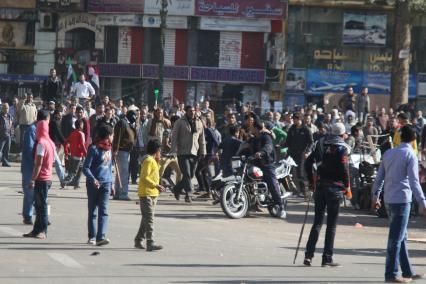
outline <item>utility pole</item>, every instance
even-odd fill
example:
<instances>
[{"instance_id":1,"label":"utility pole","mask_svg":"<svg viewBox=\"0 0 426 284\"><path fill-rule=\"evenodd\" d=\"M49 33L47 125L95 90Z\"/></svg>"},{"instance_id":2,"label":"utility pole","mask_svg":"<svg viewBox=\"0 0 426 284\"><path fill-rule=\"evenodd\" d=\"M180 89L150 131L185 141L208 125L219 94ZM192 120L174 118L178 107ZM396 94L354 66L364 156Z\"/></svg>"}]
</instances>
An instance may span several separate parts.
<instances>
[{"instance_id":1,"label":"utility pole","mask_svg":"<svg viewBox=\"0 0 426 284\"><path fill-rule=\"evenodd\" d=\"M156 96L156 103L158 103L157 100L161 101L163 97L164 85L164 74L165 52L165 30L167 27L167 18L168 12L167 8L170 0L160 0L161 2L160 17L161 22L160 25L160 31L161 53L159 67L159 90L158 99Z\"/></svg>"}]
</instances>

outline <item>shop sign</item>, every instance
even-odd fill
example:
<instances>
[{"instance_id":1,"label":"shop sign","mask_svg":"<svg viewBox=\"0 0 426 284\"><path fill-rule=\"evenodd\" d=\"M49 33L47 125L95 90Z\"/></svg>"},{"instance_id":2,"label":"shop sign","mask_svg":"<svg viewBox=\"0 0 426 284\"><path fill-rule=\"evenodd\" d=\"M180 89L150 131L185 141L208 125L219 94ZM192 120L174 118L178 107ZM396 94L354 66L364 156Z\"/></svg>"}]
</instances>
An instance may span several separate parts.
<instances>
[{"instance_id":1,"label":"shop sign","mask_svg":"<svg viewBox=\"0 0 426 284\"><path fill-rule=\"evenodd\" d=\"M204 30L228 31L249 32L263 32L267 33L271 32L271 24L270 20L266 20L260 19L256 20L250 19L239 19L225 18L205 17L201 17L199 24L199 29Z\"/></svg>"},{"instance_id":2,"label":"shop sign","mask_svg":"<svg viewBox=\"0 0 426 284\"><path fill-rule=\"evenodd\" d=\"M96 23L97 25L106 26L115 26L142 27L143 25L143 16L140 14L99 14L96 18Z\"/></svg>"},{"instance_id":3,"label":"shop sign","mask_svg":"<svg viewBox=\"0 0 426 284\"><path fill-rule=\"evenodd\" d=\"M168 16L167 19L166 23L167 25L167 29L188 29L188 18L186 17L172 16ZM143 15L143 26L146 27L155 28L159 28L161 23L161 21L160 16L147 15Z\"/></svg>"},{"instance_id":4,"label":"shop sign","mask_svg":"<svg viewBox=\"0 0 426 284\"><path fill-rule=\"evenodd\" d=\"M44 9L51 9L57 11L63 11L61 12L68 11L84 11L85 9L85 1L83 0L45 0L43 1L39 1L39 8Z\"/></svg>"},{"instance_id":5,"label":"shop sign","mask_svg":"<svg viewBox=\"0 0 426 284\"><path fill-rule=\"evenodd\" d=\"M27 21L33 21L37 19L37 16L35 12L30 10L25 9L5 8L0 8L0 19L10 20Z\"/></svg>"},{"instance_id":6,"label":"shop sign","mask_svg":"<svg viewBox=\"0 0 426 284\"><path fill-rule=\"evenodd\" d=\"M36 0L1 0L0 3L0 8L16 8L31 9L35 9L36 7Z\"/></svg>"},{"instance_id":7,"label":"shop sign","mask_svg":"<svg viewBox=\"0 0 426 284\"><path fill-rule=\"evenodd\" d=\"M144 13L144 0L88 0L88 11L96 13Z\"/></svg>"},{"instance_id":8,"label":"shop sign","mask_svg":"<svg viewBox=\"0 0 426 284\"><path fill-rule=\"evenodd\" d=\"M189 67L187 66L165 66L164 69L164 77L165 79L176 80L189 80ZM143 65L142 66L142 77L144 78L157 79L159 75L159 66L157 65L149 64L145 64Z\"/></svg>"},{"instance_id":9,"label":"shop sign","mask_svg":"<svg viewBox=\"0 0 426 284\"><path fill-rule=\"evenodd\" d=\"M418 75L417 73L418 85L418 96L421 97L425 97L426 95L426 73L419 73Z\"/></svg>"},{"instance_id":10,"label":"shop sign","mask_svg":"<svg viewBox=\"0 0 426 284\"><path fill-rule=\"evenodd\" d=\"M100 64L99 65L99 73L101 77L109 77L130 78L140 78L141 76L141 65L135 64L112 64L102 63Z\"/></svg>"},{"instance_id":11,"label":"shop sign","mask_svg":"<svg viewBox=\"0 0 426 284\"><path fill-rule=\"evenodd\" d=\"M17 74L0 74L0 82L41 82L47 79L49 77L47 76L27 75Z\"/></svg>"},{"instance_id":12,"label":"shop sign","mask_svg":"<svg viewBox=\"0 0 426 284\"><path fill-rule=\"evenodd\" d=\"M191 80L198 81L224 82L237 83L261 84L265 83L265 70L261 69L224 69L208 67L191 67Z\"/></svg>"},{"instance_id":13,"label":"shop sign","mask_svg":"<svg viewBox=\"0 0 426 284\"><path fill-rule=\"evenodd\" d=\"M286 70L285 88L286 94L303 94L305 90L306 84L306 69L290 68Z\"/></svg>"},{"instance_id":14,"label":"shop sign","mask_svg":"<svg viewBox=\"0 0 426 284\"><path fill-rule=\"evenodd\" d=\"M198 16L208 16L229 17L246 18L284 20L287 16L288 2L284 0L261 0L263 1L255 0L196 0L195 14Z\"/></svg>"},{"instance_id":15,"label":"shop sign","mask_svg":"<svg viewBox=\"0 0 426 284\"><path fill-rule=\"evenodd\" d=\"M167 6L168 14L168 15L183 16L193 16L195 11L195 0L172 0L174 1L169 1L168 8ZM161 1L155 0L145 0L144 13L144 14L153 15L158 15L160 14L161 6Z\"/></svg>"}]
</instances>

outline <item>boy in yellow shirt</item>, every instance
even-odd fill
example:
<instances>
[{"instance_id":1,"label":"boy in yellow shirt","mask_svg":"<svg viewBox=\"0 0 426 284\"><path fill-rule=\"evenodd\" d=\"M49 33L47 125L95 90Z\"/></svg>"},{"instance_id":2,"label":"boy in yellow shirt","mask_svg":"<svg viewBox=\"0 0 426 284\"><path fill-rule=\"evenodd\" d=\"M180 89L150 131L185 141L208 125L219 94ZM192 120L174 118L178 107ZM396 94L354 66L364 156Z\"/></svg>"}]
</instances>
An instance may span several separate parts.
<instances>
[{"instance_id":1,"label":"boy in yellow shirt","mask_svg":"<svg viewBox=\"0 0 426 284\"><path fill-rule=\"evenodd\" d=\"M142 216L140 226L137 234L135 238L135 248L144 249L146 248L141 244L145 238L147 242L146 250L148 251L161 250L163 247L159 245L155 245L153 238L154 222L154 210L159 194L165 190L163 186L160 185L159 164L161 157L161 145L158 139L154 139L149 141L147 145L147 155L142 164L139 181L138 192L140 200L140 208Z\"/></svg>"}]
</instances>

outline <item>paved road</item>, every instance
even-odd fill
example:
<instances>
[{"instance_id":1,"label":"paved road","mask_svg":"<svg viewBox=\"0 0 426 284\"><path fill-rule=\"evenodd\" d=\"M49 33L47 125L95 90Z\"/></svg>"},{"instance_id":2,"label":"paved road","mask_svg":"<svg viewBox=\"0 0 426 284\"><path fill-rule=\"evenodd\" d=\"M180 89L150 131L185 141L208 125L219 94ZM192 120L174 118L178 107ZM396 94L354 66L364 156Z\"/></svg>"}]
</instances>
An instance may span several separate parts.
<instances>
[{"instance_id":1,"label":"paved road","mask_svg":"<svg viewBox=\"0 0 426 284\"><path fill-rule=\"evenodd\" d=\"M16 163L13 168L0 168L0 283L213 283L378 283L383 282L385 248L387 235L386 221L355 211L344 209L337 232L335 260L344 264L341 268L320 268L321 251L317 256L311 268L302 267L303 251L299 255L297 266L292 264L296 245L306 204L294 200L290 202L288 219L284 221L271 218L266 214L255 214L251 217L240 220L230 220L225 217L219 206L212 206L209 202L197 201L190 205L175 201L170 194L163 195L157 207L156 222L157 242L165 246L164 250L156 252L141 251L133 248L133 239L140 221L139 209L135 202L115 201L110 202L110 224L108 234L111 244L102 248L86 245L87 233L86 224L87 208L85 190L58 190L59 184L55 181L49 196L51 207L51 222L47 240L23 239L20 234L31 231L31 227L23 224L20 214L22 202L19 167ZM413 242L409 244L412 260L419 272L426 272L426 252L424 243ZM426 220L416 217L410 223L410 237L424 238ZM131 197L136 198L136 188L132 187ZM303 241L305 245L310 226L308 226ZM357 222L363 224L363 229L354 226ZM319 242L320 252L323 245L323 237ZM99 252L98 256L92 256L92 252ZM313 222L311 213L309 222Z\"/></svg>"}]
</instances>

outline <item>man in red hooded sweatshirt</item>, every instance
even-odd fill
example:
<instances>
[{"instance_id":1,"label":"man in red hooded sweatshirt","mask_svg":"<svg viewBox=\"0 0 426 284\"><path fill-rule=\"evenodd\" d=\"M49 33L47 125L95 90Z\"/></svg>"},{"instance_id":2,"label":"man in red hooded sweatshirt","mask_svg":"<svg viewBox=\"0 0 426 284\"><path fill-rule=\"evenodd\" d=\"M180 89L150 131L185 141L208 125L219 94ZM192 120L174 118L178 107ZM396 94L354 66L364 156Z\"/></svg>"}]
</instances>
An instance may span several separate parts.
<instances>
[{"instance_id":1,"label":"man in red hooded sweatshirt","mask_svg":"<svg viewBox=\"0 0 426 284\"><path fill-rule=\"evenodd\" d=\"M49 135L49 125L50 115L49 119L40 121L37 123L36 132L36 140L34 158L35 156L35 161L32 175L29 187L34 189L34 193L36 216L35 223L32 232L22 235L25 237L31 237L45 240L47 231L48 224L47 195L52 183L52 167L54 162L55 150L55 146Z\"/></svg>"}]
</instances>

